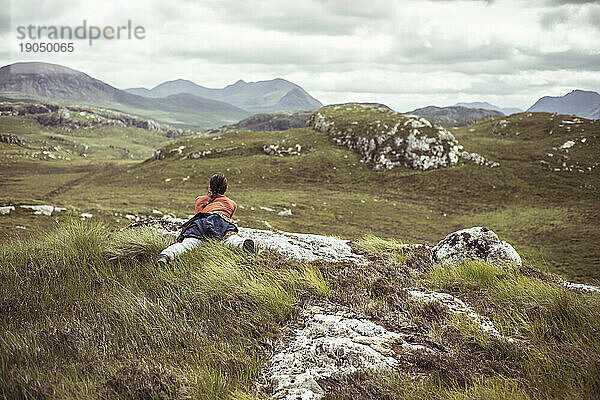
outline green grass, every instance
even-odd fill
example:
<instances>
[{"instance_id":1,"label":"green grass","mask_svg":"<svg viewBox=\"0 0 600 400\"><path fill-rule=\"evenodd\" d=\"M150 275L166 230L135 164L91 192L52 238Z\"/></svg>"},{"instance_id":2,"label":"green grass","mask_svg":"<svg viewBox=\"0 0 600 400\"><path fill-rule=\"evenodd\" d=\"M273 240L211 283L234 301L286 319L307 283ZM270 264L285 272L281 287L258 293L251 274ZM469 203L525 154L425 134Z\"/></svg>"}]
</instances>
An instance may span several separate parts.
<instances>
[{"instance_id":1,"label":"green grass","mask_svg":"<svg viewBox=\"0 0 600 400\"><path fill-rule=\"evenodd\" d=\"M250 255L213 241L185 254L166 268L153 266L153 256L174 240L146 227L117 232L97 223L71 221L36 239L17 239L2 246L0 260L0 397L88 398L179 398L252 399L265 397L254 385L270 354L270 342L286 333L300 306L321 301L339 303L392 330L413 330L415 339L446 350L435 355L403 353L395 370L378 373L363 371L344 377L333 377L319 383L328 387L326 398L449 399L557 399L561 398L592 399L597 393L600 358L600 308L597 295L571 292L517 268L476 262L416 270L407 269L415 255L414 251L399 251L399 240L367 236L353 243L374 261L365 267L321 262L305 263L286 259L271 251ZM427 287L456 294L491 319L502 334L516 339L514 344L490 335L464 316L451 314L434 305L417 305L404 293L407 287Z\"/></svg>"},{"instance_id":2,"label":"green grass","mask_svg":"<svg viewBox=\"0 0 600 400\"><path fill-rule=\"evenodd\" d=\"M322 296L328 289L318 270L306 265L287 266L275 255L250 256L215 243L206 245L182 257L166 270L152 265L152 259L168 242L157 233L144 229L116 233L107 238L105 226L76 222L64 226L36 240L19 241L3 246L0 255L1 306L0 351L0 397L88 398L100 396L134 398L178 398L182 397L225 398L236 391L250 391L267 356L263 341L280 334L281 324L292 318L300 295Z\"/></svg>"},{"instance_id":3,"label":"green grass","mask_svg":"<svg viewBox=\"0 0 600 400\"><path fill-rule=\"evenodd\" d=\"M148 213L157 208L184 216L193 213L193 198L203 193L211 174L220 170L228 176L230 187L228 194L241 206L236 215L242 225L264 229L266 221L279 230L331 234L354 239L370 234L386 237L401 237L406 241L435 243L448 233L466 227L480 225L488 227L510 242L528 261L546 263L548 269L578 280L598 279L600 275L599 252L594 244L600 234L597 189L591 191L588 185L598 185L598 170L585 174L549 171L531 159L545 146L549 148L565 141L565 136L526 141L523 133L515 139L490 134L488 122L454 131L465 147L500 161L498 169L466 164L455 168L420 172L402 168L376 173L359 161L357 154L332 144L328 136L309 129L296 129L283 132L260 132L234 131L211 138L186 138L164 148L167 159L107 170L92 177L77 187L57 197L59 201L80 206L97 203L101 209ZM300 156L274 157L262 153L262 145L302 145L303 151ZM278 211L291 208L293 216L278 216L276 212L264 211L261 205ZM187 155L210 150L212 154L196 159L184 159ZM593 148L576 148L568 154L595 152ZM175 149L185 146L181 154ZM548 118L542 113L537 119Z\"/></svg>"},{"instance_id":4,"label":"green grass","mask_svg":"<svg viewBox=\"0 0 600 400\"><path fill-rule=\"evenodd\" d=\"M45 150L49 151L58 156L68 157L73 161L89 159L107 161L112 160L116 161L130 158L143 159L151 156L155 149L165 145L173 140L166 137L160 132L133 127L101 126L92 127L88 129L66 129L62 127L47 127L40 125L34 117L29 115L26 116L0 116L0 134L11 134L26 140L25 146L10 146L2 143L2 160L6 162L18 160L40 160L33 154Z\"/></svg>"},{"instance_id":5,"label":"green grass","mask_svg":"<svg viewBox=\"0 0 600 400\"><path fill-rule=\"evenodd\" d=\"M394 239L382 239L373 235L368 235L353 242L354 248L371 256L386 256L393 259L394 261L399 263L407 260L407 252L401 241Z\"/></svg>"},{"instance_id":6,"label":"green grass","mask_svg":"<svg viewBox=\"0 0 600 400\"><path fill-rule=\"evenodd\" d=\"M522 361L521 373L529 384L533 393L537 392L552 397L591 398L592 394L600 392L600 385L596 378L600 371L600 308L597 294L586 295L574 292L534 277L523 275L518 269L477 262L468 262L457 266L436 268L429 274L428 281L436 288L450 291L462 297L466 296L489 313L501 333L519 340L518 351Z\"/></svg>"}]
</instances>

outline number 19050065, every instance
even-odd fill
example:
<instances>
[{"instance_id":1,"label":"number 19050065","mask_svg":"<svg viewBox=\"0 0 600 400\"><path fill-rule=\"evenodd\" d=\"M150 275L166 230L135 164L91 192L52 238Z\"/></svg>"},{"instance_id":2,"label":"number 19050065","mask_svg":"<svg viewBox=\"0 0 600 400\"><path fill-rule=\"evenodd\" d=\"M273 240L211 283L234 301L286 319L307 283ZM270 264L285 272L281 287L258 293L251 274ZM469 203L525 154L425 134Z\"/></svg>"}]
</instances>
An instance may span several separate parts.
<instances>
[{"instance_id":1,"label":"number 19050065","mask_svg":"<svg viewBox=\"0 0 600 400\"><path fill-rule=\"evenodd\" d=\"M74 43L38 43L36 42L32 43L28 42L26 43L20 43L19 46L21 52L57 52L74 52Z\"/></svg>"}]
</instances>

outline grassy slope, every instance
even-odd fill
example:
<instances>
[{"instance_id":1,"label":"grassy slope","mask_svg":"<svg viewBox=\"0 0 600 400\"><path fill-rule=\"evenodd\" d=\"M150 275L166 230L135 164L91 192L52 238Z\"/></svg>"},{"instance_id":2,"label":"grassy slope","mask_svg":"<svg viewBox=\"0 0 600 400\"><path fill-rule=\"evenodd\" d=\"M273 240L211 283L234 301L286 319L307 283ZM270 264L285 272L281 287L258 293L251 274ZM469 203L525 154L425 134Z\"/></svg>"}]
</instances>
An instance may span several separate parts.
<instances>
[{"instance_id":1,"label":"grassy slope","mask_svg":"<svg viewBox=\"0 0 600 400\"><path fill-rule=\"evenodd\" d=\"M44 162L20 163L2 167L1 173L8 178L2 201L36 200L93 212L151 213L153 208L183 216L193 213L193 198L204 192L209 177L218 170L228 175L230 187L229 195L242 206L236 215L243 226L266 227L264 220L279 230L320 233L356 238L371 233L406 241L435 243L451 231L475 225L487 226L513 245L528 261L559 272L572 279L588 281L600 278L600 255L596 245L600 232L600 208L598 204L599 169L584 172L552 172L537 161L570 138L584 135L590 139L584 144L579 143L567 154L581 163L594 161L598 151L600 123L583 125L584 133L568 132L560 117L551 118L551 114L535 113L530 117L521 114L505 118L509 123L501 135L491 133L501 119L487 121L452 131L468 151L476 151L501 164L498 169L465 164L455 168L420 172L402 168L376 173L359 161L357 154L333 145L327 135L306 128L280 132L233 131L213 138L186 138L165 147L166 159L148 161L137 165L120 161L111 165L81 165L80 170L70 170L73 165L61 160ZM302 145L302 155L283 157L268 156L261 151L264 144ZM213 153L199 159L182 159L185 155L209 150ZM64 186L71 179L72 187L48 197L53 188ZM277 211L291 208L293 216L278 216ZM53 173L39 177L41 168ZM269 207L276 212L262 210L259 206ZM366 118L363 113L350 118ZM70 176L52 171L75 173ZM186 146L180 153L175 149ZM91 175L78 181L85 174Z\"/></svg>"},{"instance_id":2,"label":"grassy slope","mask_svg":"<svg viewBox=\"0 0 600 400\"><path fill-rule=\"evenodd\" d=\"M97 98L95 102L71 101L62 99L31 96L20 93L11 93L7 92L0 96L0 101L19 102L48 102L73 106L80 106L99 107L125 113L144 118L151 119L168 124L188 128L209 128L235 122L248 115L248 112L227 103L191 96L187 98L183 96L173 99L150 99L142 97L136 98L137 103L122 104L118 102L107 102Z\"/></svg>"},{"instance_id":3,"label":"grassy slope","mask_svg":"<svg viewBox=\"0 0 600 400\"><path fill-rule=\"evenodd\" d=\"M10 134L18 136L27 141L26 146L21 147L2 144L0 160L5 159L10 155L23 154L28 150L30 155L33 151L44 149L68 157L74 160L79 158L79 154L84 153L90 158L104 161L111 160L119 160L128 158L126 148L136 159L150 157L155 149L172 141L159 132L133 127L99 126L88 129L66 130L62 128L43 127L31 116L1 116L0 121L0 134ZM62 150L54 150L54 146L59 146Z\"/></svg>"},{"instance_id":4,"label":"grassy slope","mask_svg":"<svg viewBox=\"0 0 600 400\"><path fill-rule=\"evenodd\" d=\"M396 244L371 237L356 243L375 263L363 268L339 264L293 262L268 252L252 256L213 244L194 250L164 270L151 265L153 255L169 242L151 230L141 229L106 235L107 228L98 224L67 224L34 241L15 241L1 248L0 262L0 397L166 399L202 398L213 399L249 399L268 398L253 385L270 354L272 341L286 331L287 322L294 319L300 305L327 301L345 305L392 330L415 329L425 335L430 344L448 350L435 357L423 353L401 355L398 369L384 373L360 373L319 382L328 388L327 399L439 399L555 399L590 399L597 395L600 358L600 314L598 296L572 293L515 269L477 263L427 270L407 270L406 265L416 256L399 250ZM517 339L517 345L489 336L462 316L452 316L433 304L415 304L403 293L406 287L427 287L458 294L492 319L502 333ZM398 326L398 314L409 319Z\"/></svg>"},{"instance_id":5,"label":"grassy slope","mask_svg":"<svg viewBox=\"0 0 600 400\"><path fill-rule=\"evenodd\" d=\"M209 177L216 171L226 172L230 182L230 196L246 208L239 210L237 216L243 225L263 228L265 220L276 228L289 231L323 233L355 238L370 233L415 242L436 242L449 232L469 226L483 225L497 232L531 262L542 264L571 278L587 279L600 277L599 253L595 244L599 235L598 169L586 173L550 171L535 160L572 137L571 132L557 133L543 137L537 128L530 134L522 129L518 136L490 134L492 120L453 131L467 150L479 152L502 164L498 169L465 164L455 168L421 172L400 168L384 172L375 172L359 161L357 154L331 144L327 136L309 129L297 129L284 132L229 132L215 138L187 138L167 147L165 160L147 162L123 171L111 170L87 180L78 188L58 196L62 202L80 205L99 203L105 208L149 213L154 208L186 215L192 213L192 199L204 190ZM264 144L303 145L301 156L279 157L265 155L261 150ZM588 127L596 139L587 141L585 147L571 149L571 156L581 155L584 159L597 154L600 123ZM211 149L212 154L197 160L181 159L186 155ZM288 208L294 213L292 217L278 216L276 212L261 210L260 205L279 211ZM541 121L549 118L549 114L534 114L532 118ZM168 152L182 145L187 147L181 151ZM524 113L511 119L526 118Z\"/></svg>"}]
</instances>

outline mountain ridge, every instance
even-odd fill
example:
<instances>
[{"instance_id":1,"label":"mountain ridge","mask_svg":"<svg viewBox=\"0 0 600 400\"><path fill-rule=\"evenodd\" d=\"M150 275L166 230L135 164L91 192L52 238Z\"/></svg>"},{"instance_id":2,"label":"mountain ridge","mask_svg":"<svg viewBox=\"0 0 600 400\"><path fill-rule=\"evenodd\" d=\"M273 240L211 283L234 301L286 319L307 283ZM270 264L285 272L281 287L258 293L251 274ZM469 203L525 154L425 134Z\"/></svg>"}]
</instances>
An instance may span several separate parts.
<instances>
[{"instance_id":1,"label":"mountain ridge","mask_svg":"<svg viewBox=\"0 0 600 400\"><path fill-rule=\"evenodd\" d=\"M542 112L548 112L573 115L580 117L591 119L600 119L600 94L599 92L576 89L562 96L545 96L537 100L527 111Z\"/></svg>"},{"instance_id":2,"label":"mountain ridge","mask_svg":"<svg viewBox=\"0 0 600 400\"><path fill-rule=\"evenodd\" d=\"M57 64L34 62L20 62L0 67L0 93L7 97L18 98L22 97L58 101L69 103L81 103L106 107L146 117L154 118L165 122L203 126L219 125L223 122L233 122L250 115L248 112L228 103L196 96L186 98L189 102L182 102L180 97L168 97L157 99L144 97L121 90L82 72Z\"/></svg>"},{"instance_id":3,"label":"mountain ridge","mask_svg":"<svg viewBox=\"0 0 600 400\"><path fill-rule=\"evenodd\" d=\"M188 93L202 97L226 102L250 112L266 112L300 110L311 110L320 108L324 105L298 85L282 78L273 78L275 79L252 82L247 82L241 79L222 88L208 88L186 79L178 79L162 82L151 89L143 88L130 88L125 91L147 97L154 98L161 98L171 94Z\"/></svg>"}]
</instances>

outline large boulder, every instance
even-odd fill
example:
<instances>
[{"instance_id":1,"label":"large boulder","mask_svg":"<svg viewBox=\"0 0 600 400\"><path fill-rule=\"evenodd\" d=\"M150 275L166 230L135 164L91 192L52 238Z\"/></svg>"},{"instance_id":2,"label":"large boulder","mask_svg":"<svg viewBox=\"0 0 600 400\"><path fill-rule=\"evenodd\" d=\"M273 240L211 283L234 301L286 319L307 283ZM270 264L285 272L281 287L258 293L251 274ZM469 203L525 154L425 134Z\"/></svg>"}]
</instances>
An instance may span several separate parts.
<instances>
[{"instance_id":1,"label":"large boulder","mask_svg":"<svg viewBox=\"0 0 600 400\"><path fill-rule=\"evenodd\" d=\"M499 239L495 232L483 227L473 227L451 233L432 248L432 259L434 263L445 264L455 264L467 259L480 260L488 262L493 262L518 265L522 264L521 258L514 248L508 243Z\"/></svg>"}]
</instances>

